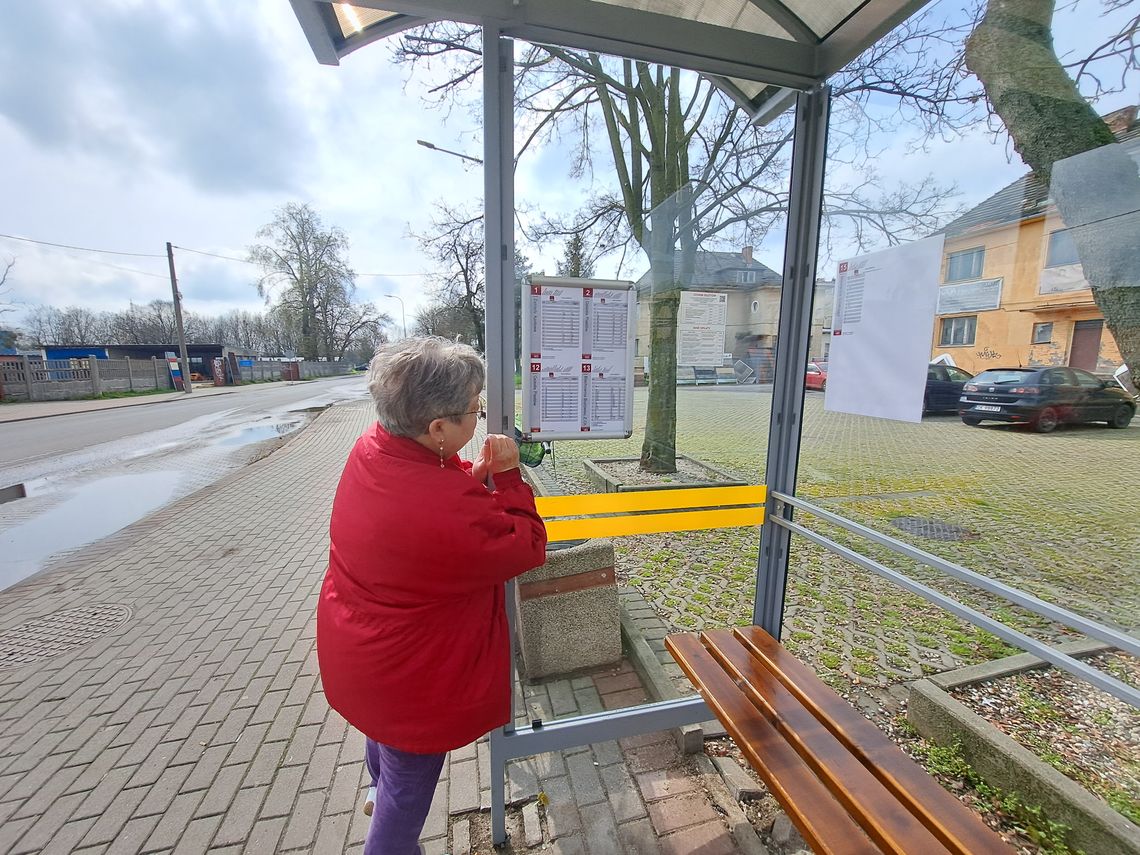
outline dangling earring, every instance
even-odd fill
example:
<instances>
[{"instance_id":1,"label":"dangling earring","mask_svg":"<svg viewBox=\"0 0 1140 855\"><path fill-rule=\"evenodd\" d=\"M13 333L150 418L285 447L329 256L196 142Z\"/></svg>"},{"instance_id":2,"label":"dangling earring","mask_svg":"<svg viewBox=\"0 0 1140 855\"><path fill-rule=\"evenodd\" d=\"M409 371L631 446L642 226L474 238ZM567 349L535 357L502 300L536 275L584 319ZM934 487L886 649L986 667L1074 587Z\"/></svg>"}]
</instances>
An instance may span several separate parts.
<instances>
[{"instance_id":1,"label":"dangling earring","mask_svg":"<svg viewBox=\"0 0 1140 855\"><path fill-rule=\"evenodd\" d=\"M445 468L445 464L443 447L443 443L440 441L439 449L440 467L441 469Z\"/></svg>"}]
</instances>

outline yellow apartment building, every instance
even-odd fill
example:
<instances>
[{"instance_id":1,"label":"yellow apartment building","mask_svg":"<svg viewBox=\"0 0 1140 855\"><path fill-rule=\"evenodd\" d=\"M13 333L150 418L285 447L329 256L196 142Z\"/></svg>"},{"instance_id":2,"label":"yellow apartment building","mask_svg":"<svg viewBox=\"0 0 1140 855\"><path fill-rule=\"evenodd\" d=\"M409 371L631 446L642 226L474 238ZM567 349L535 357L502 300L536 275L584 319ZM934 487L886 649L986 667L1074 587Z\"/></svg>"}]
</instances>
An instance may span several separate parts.
<instances>
[{"instance_id":1,"label":"yellow apartment building","mask_svg":"<svg viewBox=\"0 0 1140 855\"><path fill-rule=\"evenodd\" d=\"M1057 213L1046 183L1030 172L947 225L936 321L933 330L932 359L947 353L957 365L974 374L991 367L1066 365L1109 375L1122 363L1120 353L1083 275L1075 243ZM1140 157L1140 126L1135 105L1104 117L1133 156Z\"/></svg>"}]
</instances>

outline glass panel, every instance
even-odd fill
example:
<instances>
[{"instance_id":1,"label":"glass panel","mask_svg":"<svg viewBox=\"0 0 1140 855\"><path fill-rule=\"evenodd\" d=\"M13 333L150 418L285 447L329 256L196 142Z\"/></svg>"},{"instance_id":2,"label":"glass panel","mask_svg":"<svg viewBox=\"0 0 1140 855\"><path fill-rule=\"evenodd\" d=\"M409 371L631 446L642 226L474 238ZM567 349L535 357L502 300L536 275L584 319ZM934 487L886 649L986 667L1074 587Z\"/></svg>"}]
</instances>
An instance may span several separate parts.
<instances>
[{"instance_id":1,"label":"glass panel","mask_svg":"<svg viewBox=\"0 0 1140 855\"><path fill-rule=\"evenodd\" d=\"M637 92L619 83L639 70L618 57L597 59L609 85L589 91L589 102L614 111L622 128L631 121L638 144L631 145L627 131L615 149L604 136L589 135L592 173L567 175L559 211L550 206L551 157L568 164L577 153L557 139L537 141L520 155L516 171L517 247L521 300L527 303L528 348L522 369L540 364L539 377L528 376L515 405L524 412L524 394L537 396L525 411L541 414L553 394L552 372L575 389L595 388L595 360L570 359L574 367L591 362L590 381L563 375L558 365L548 365L540 324L531 330L532 297L557 296L554 290L587 278L596 293L608 285L632 284L636 311L631 437L576 438L519 420L531 443L549 442L544 460L524 471L540 493L551 495L659 496L668 506L681 502L681 489L762 484L771 403L774 354L781 301L785 214L793 133L790 113L759 129L731 99L709 81L687 71L649 67ZM519 721L550 719L643 703L649 696L622 656L615 582L623 605L651 626L650 642L666 660L661 638L665 632L751 623L760 528L758 524L693 529L707 520L680 521L668 531L632 534L550 549L546 568L518 579L520 644ZM588 57L577 67L537 60L541 48L517 47L517 86L520 124L587 81ZM692 140L686 156L672 161L690 180L679 181L660 159L680 135ZM814 341L825 341L831 310L819 312L812 327ZM659 106L677 93L681 108L667 121ZM687 680L676 678L677 692L694 692Z\"/></svg>"},{"instance_id":2,"label":"glass panel","mask_svg":"<svg viewBox=\"0 0 1140 855\"><path fill-rule=\"evenodd\" d=\"M1053 44L1033 42L1031 70L1022 34L985 35L998 22L963 18L959 6L945 0L931 5L922 26L945 25L943 47L931 47L930 66L964 71L945 93L962 99L930 113L884 97L867 103L865 116L845 111L838 97L829 134L828 197L860 185L861 173L846 162L856 138L906 158L879 157L877 178L888 188L911 182L896 198L918 199L923 181L941 204L931 218L870 239L832 233L822 246L819 270L829 277L873 252L877 263L935 241L931 263L884 282L866 273L862 333L833 338L827 391L806 395L797 494L809 502L1013 588L1123 631L1133 631L1140 609L1140 533L1133 521L1140 504L1140 465L1134 452L1140 433L1127 365L1140 365L1140 123L1137 119L1135 71L1120 57L1083 60L1133 27L1134 10L1059 4L1044 32ZM783 641L844 695L922 757L924 744L899 733L892 719L903 713L910 681L1019 652L995 636L800 536L793 535ZM1112 753L1115 729L1136 722L1136 713L1084 682L1063 698L1049 687L1061 678L1048 671L1025 682L988 682L953 696L1002 727L1019 718L1016 740L1131 817L1140 815L1136 765L1109 759L1111 771L1102 776L1098 763ZM797 510L795 521L1039 641L1053 645L1083 638L1078 632ZM1057 747L1068 744L1065 725L1089 743L1059 761ZM1035 87L1055 48L1050 98ZM906 411L895 419L866 414L885 401ZM987 812L1018 847L1023 839L1008 820ZM1135 659L1108 672L1135 682ZM864 116L881 123L864 138L856 132ZM917 329L920 346L904 353L899 344ZM983 84L1001 86L1002 97L990 105ZM963 42L980 26L978 38L962 64ZM915 93L920 75L906 78Z\"/></svg>"}]
</instances>

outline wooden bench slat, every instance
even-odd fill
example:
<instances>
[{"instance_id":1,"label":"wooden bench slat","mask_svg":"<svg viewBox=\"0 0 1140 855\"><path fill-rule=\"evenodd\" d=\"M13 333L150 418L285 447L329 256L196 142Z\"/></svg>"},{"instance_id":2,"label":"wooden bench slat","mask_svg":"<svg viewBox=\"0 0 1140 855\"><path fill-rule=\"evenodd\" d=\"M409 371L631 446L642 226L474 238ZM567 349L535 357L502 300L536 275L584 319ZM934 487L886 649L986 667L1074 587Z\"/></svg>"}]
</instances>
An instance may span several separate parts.
<instances>
[{"instance_id":1,"label":"wooden bench slat","mask_svg":"<svg viewBox=\"0 0 1140 855\"><path fill-rule=\"evenodd\" d=\"M882 850L899 855L945 853L949 851L907 807L889 793L882 784L835 736L826 724L817 719L761 662L755 659L730 630L714 630L701 633L701 640L742 692L748 695L757 713L764 715L804 760L812 771ZM848 714L859 715L848 707Z\"/></svg>"},{"instance_id":2,"label":"wooden bench slat","mask_svg":"<svg viewBox=\"0 0 1140 855\"><path fill-rule=\"evenodd\" d=\"M762 524L764 516L764 507L744 507L707 510L566 519L547 520L545 524L548 541L555 542L567 540L665 532L756 526Z\"/></svg>"},{"instance_id":3,"label":"wooden bench slat","mask_svg":"<svg viewBox=\"0 0 1140 855\"><path fill-rule=\"evenodd\" d=\"M539 514L545 518L554 517L700 508L715 508L734 505L763 505L766 500L766 485L744 485L737 486L669 489L536 497L535 502Z\"/></svg>"},{"instance_id":4,"label":"wooden bench slat","mask_svg":"<svg viewBox=\"0 0 1140 855\"><path fill-rule=\"evenodd\" d=\"M881 852L820 782L808 766L768 721L759 715L751 703L694 634L667 636L665 644L733 738L815 852L830 855L862 855Z\"/></svg>"},{"instance_id":5,"label":"wooden bench slat","mask_svg":"<svg viewBox=\"0 0 1140 855\"><path fill-rule=\"evenodd\" d=\"M1009 855L1010 849L977 815L943 788L884 734L862 716L760 627L754 626L734 629L734 635L747 650L768 669L803 706L811 711L855 757L951 851L963 853L1001 853Z\"/></svg>"}]
</instances>

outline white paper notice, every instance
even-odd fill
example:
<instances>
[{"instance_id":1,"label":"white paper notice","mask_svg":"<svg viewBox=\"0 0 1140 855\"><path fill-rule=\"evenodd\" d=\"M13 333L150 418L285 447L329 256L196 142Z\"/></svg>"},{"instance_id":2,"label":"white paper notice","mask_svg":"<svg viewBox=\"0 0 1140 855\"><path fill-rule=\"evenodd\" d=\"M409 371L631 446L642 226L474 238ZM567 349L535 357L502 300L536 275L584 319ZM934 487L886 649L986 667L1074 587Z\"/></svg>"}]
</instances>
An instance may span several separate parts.
<instances>
[{"instance_id":1,"label":"white paper notice","mask_svg":"<svg viewBox=\"0 0 1140 855\"><path fill-rule=\"evenodd\" d=\"M723 293L682 291L679 305L677 347L677 364L704 367L722 366L727 315L727 295Z\"/></svg>"},{"instance_id":2,"label":"white paper notice","mask_svg":"<svg viewBox=\"0 0 1140 855\"><path fill-rule=\"evenodd\" d=\"M840 262L837 275L825 404L827 410L914 422L920 421L931 346L931 335L938 295L938 284L944 238L940 235Z\"/></svg>"},{"instance_id":3,"label":"white paper notice","mask_svg":"<svg viewBox=\"0 0 1140 855\"><path fill-rule=\"evenodd\" d=\"M524 304L523 342L528 358L523 391L523 433L533 438L595 438L628 437L632 431L632 332L634 303L630 288L600 287L609 284L605 280L533 279Z\"/></svg>"}]
</instances>

